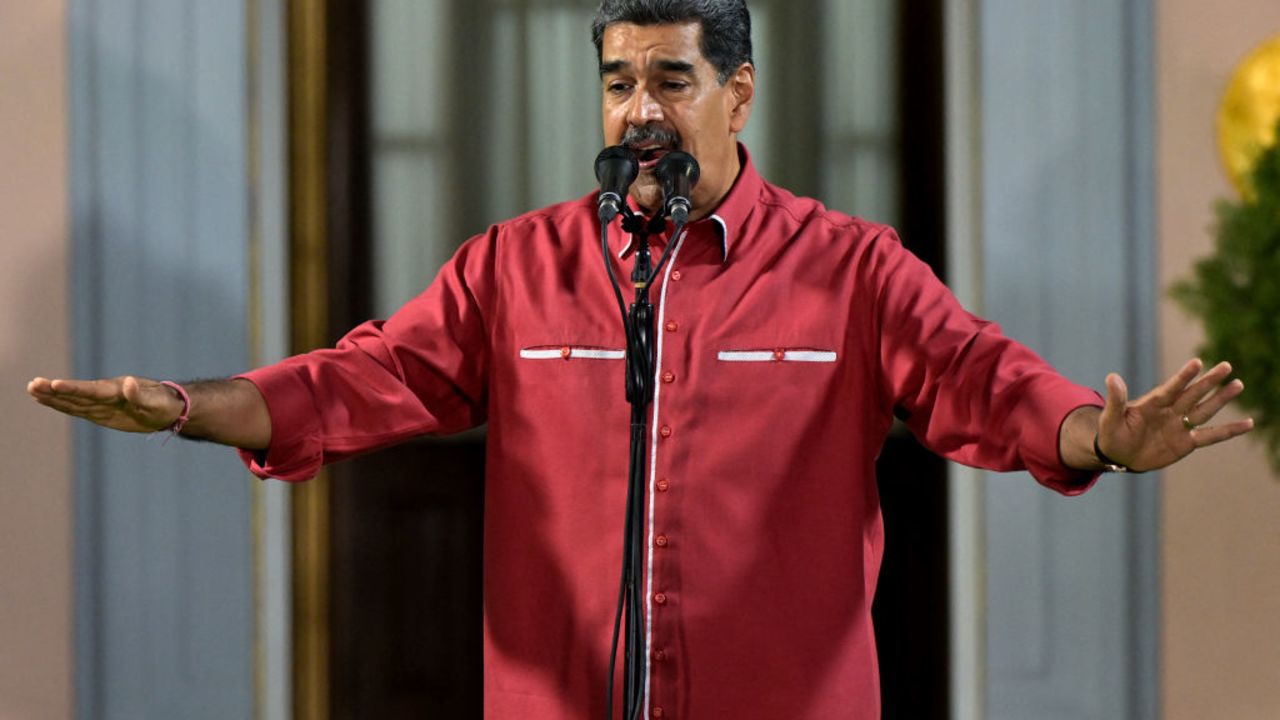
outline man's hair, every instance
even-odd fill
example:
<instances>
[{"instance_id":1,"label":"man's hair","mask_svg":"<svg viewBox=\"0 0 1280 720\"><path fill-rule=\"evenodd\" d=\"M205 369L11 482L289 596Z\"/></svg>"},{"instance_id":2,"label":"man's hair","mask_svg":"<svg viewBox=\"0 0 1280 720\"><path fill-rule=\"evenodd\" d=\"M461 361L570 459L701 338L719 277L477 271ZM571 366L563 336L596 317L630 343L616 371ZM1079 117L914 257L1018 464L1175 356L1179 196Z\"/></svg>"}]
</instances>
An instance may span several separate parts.
<instances>
[{"instance_id":1,"label":"man's hair","mask_svg":"<svg viewBox=\"0 0 1280 720\"><path fill-rule=\"evenodd\" d=\"M718 82L723 85L737 68L745 63L753 63L750 16L744 0L603 0L592 23L592 39L597 51L598 60L603 61L602 46L604 31L610 25L617 23L629 23L642 26L666 24L679 24L696 21L701 25L701 53L717 71Z\"/></svg>"}]
</instances>

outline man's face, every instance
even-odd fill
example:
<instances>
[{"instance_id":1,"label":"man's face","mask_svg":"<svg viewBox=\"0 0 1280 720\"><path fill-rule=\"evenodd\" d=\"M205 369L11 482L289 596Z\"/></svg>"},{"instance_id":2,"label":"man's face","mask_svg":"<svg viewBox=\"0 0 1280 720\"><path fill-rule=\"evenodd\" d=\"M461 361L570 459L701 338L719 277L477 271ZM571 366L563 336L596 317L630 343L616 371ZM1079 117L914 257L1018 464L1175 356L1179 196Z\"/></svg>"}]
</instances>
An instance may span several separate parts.
<instances>
[{"instance_id":1,"label":"man's face","mask_svg":"<svg viewBox=\"0 0 1280 720\"><path fill-rule=\"evenodd\" d=\"M721 86L715 68L703 57L700 47L701 28L698 23L641 26L627 23L610 24L603 33L601 53L601 75L603 90L603 126L606 145L627 144L641 160L641 172L630 193L640 206L651 211L661 205L662 193L652 171L661 155L676 149L691 153L700 164L701 178L693 193L693 219L703 217L715 208L733 184L740 169L736 140L749 115L754 86L754 69L745 63Z\"/></svg>"}]
</instances>

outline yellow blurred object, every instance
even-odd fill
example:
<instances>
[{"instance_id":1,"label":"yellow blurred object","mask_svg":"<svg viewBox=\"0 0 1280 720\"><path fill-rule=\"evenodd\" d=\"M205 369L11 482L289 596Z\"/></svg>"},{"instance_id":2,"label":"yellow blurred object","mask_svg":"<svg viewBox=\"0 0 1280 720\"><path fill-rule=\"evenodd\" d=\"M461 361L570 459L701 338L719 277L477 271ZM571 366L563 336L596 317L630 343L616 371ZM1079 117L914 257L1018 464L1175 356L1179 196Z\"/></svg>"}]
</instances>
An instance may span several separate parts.
<instances>
[{"instance_id":1,"label":"yellow blurred object","mask_svg":"<svg viewBox=\"0 0 1280 720\"><path fill-rule=\"evenodd\" d=\"M1276 36L1254 49L1237 67L1224 95L1217 118L1219 148L1225 168L1232 182L1245 198L1252 198L1252 191L1248 183L1248 176L1259 153L1277 140L1275 134L1276 124L1280 119L1280 36Z\"/></svg>"}]
</instances>

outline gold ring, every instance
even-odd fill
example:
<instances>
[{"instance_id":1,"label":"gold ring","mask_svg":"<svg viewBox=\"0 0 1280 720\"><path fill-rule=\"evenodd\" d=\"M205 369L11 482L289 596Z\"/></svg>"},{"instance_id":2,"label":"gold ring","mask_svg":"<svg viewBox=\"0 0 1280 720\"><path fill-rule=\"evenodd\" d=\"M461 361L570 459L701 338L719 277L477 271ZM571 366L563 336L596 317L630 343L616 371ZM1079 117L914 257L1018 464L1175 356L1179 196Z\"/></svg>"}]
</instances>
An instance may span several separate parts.
<instances>
[{"instance_id":1,"label":"gold ring","mask_svg":"<svg viewBox=\"0 0 1280 720\"><path fill-rule=\"evenodd\" d=\"M1182 415L1181 420L1182 424L1186 430L1190 431L1196 429L1197 425L1193 423L1187 415Z\"/></svg>"}]
</instances>

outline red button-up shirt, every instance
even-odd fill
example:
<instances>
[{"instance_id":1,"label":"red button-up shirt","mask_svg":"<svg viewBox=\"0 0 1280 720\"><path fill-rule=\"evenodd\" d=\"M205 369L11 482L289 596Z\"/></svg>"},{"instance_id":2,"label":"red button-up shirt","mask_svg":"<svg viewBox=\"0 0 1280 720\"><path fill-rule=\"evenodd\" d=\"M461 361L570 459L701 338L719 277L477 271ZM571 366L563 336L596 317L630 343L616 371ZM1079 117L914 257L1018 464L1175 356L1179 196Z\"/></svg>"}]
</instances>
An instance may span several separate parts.
<instances>
[{"instance_id":1,"label":"red button-up shirt","mask_svg":"<svg viewBox=\"0 0 1280 720\"><path fill-rule=\"evenodd\" d=\"M645 716L673 719L879 718L878 676L870 610L884 543L873 464L898 409L924 444L953 460L997 470L1027 469L1041 482L1068 495L1084 491L1090 479L1063 467L1056 448L1060 423L1073 408L1098 402L1097 394L1063 379L1026 348L1003 337L996 326L970 315L889 228L840 214L760 180L744 150L741 176L714 215L690 225L653 290L657 327L657 383L650 424L643 615L647 634ZM594 196L522 215L466 242L429 288L389 319L356 327L335 349L314 352L247 374L268 400L274 434L265 458L244 455L256 474L294 480L309 478L320 465L426 433L446 433L489 422L484 555L485 710L487 719L600 718L618 584L626 487L629 413L623 394L623 331L603 266ZM630 267L628 240L615 226L610 261L624 279Z\"/></svg>"}]
</instances>

